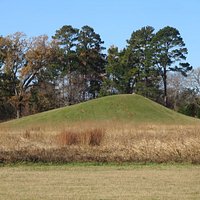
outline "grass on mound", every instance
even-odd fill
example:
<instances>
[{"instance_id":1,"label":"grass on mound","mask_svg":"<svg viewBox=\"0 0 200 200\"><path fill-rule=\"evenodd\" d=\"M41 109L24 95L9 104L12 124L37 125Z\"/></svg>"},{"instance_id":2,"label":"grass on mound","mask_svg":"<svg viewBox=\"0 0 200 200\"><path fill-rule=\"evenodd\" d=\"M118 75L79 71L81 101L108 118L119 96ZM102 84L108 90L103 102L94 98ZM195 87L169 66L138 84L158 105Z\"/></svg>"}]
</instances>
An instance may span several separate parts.
<instances>
[{"instance_id":1,"label":"grass on mound","mask_svg":"<svg viewBox=\"0 0 200 200\"><path fill-rule=\"evenodd\" d=\"M75 105L57 109L41 113L15 120L0 124L0 127L15 128L24 128L32 126L40 126L47 125L53 127L72 122L97 121L127 121L137 123L148 123L171 124L188 124L198 122L198 120L178 113L164 107L150 100L139 95L133 94L135 95L117 95L104 97L82 103Z\"/></svg>"}]
</instances>

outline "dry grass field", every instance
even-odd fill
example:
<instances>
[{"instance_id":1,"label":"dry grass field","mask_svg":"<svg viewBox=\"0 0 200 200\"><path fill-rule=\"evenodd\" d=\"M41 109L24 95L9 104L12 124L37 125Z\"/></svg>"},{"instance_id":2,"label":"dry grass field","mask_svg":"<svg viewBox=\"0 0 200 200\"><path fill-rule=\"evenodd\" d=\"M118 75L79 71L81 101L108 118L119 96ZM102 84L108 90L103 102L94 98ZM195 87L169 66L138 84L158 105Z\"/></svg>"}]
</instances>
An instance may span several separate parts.
<instances>
[{"instance_id":1,"label":"dry grass field","mask_svg":"<svg viewBox=\"0 0 200 200\"><path fill-rule=\"evenodd\" d=\"M200 120L184 116L162 107L140 96L123 96L117 97L110 97L66 108L59 109L0 124L0 200L35 200L40 199L44 200L63 199L126 199L157 200L200 200ZM96 163L102 166L96 166L90 163Z\"/></svg>"},{"instance_id":2,"label":"dry grass field","mask_svg":"<svg viewBox=\"0 0 200 200\"><path fill-rule=\"evenodd\" d=\"M200 165L139 165L126 165L122 166L116 165L92 166L66 165L51 166L40 165L17 165L15 166L8 166L0 167L0 200L33 200L76 199L85 200L90 199L94 200L107 199L122 199L126 200L130 199L143 200L179 200L200 200Z\"/></svg>"},{"instance_id":3,"label":"dry grass field","mask_svg":"<svg viewBox=\"0 0 200 200\"><path fill-rule=\"evenodd\" d=\"M97 162L138 162L147 163L151 162L160 163L187 163L200 164L200 125L173 125L139 124L117 122L107 121L109 122L98 123L88 122L76 123L63 127L56 127L52 129L36 127L30 129L12 130L1 129L0 134L0 163L27 162L52 162L56 163L69 162L86 162L90 161Z\"/></svg>"},{"instance_id":4,"label":"dry grass field","mask_svg":"<svg viewBox=\"0 0 200 200\"><path fill-rule=\"evenodd\" d=\"M0 163L29 162L49 162L53 163L80 162L132 162L147 163L151 162L156 163L187 163L200 164L200 120L198 119L185 116L164 107L150 100L139 95L116 95L99 98L72 106L68 106L6 122L0 124Z\"/></svg>"}]
</instances>

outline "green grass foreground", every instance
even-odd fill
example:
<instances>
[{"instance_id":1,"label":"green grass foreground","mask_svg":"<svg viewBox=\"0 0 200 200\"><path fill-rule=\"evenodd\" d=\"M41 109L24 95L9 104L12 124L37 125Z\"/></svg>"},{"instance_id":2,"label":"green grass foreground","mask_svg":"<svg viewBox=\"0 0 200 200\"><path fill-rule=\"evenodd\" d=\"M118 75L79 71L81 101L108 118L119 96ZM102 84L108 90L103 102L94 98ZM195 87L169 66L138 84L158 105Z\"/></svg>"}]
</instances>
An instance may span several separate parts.
<instances>
[{"instance_id":1,"label":"green grass foreground","mask_svg":"<svg viewBox=\"0 0 200 200\"><path fill-rule=\"evenodd\" d=\"M196 200L200 199L200 165L190 165L186 164L180 165L176 164L176 165L169 164L165 165L151 164L146 165L136 164L129 164L119 165L111 164L98 166L90 163L75 163L77 164L53 165L42 165L38 164L5 166L0 168L0 200L14 200L41 199L46 200L61 199L82 199L86 200L115 199L131 199L145 200L154 199L159 200L163 199L178 200L176 199L189 200L193 199Z\"/></svg>"}]
</instances>

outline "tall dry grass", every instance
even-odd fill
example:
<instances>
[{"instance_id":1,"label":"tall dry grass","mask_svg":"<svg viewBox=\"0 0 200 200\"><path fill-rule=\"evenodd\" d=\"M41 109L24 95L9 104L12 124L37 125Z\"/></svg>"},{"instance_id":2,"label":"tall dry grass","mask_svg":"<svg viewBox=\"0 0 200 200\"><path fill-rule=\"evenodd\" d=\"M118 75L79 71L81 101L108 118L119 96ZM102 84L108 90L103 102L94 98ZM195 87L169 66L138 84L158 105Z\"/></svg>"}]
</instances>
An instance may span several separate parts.
<instances>
[{"instance_id":1,"label":"tall dry grass","mask_svg":"<svg viewBox=\"0 0 200 200\"><path fill-rule=\"evenodd\" d=\"M158 163L177 162L200 163L200 126L178 125L161 125L147 124L139 125L128 123L107 122L101 123L88 123L72 124L69 126L56 128L58 130L48 130L40 128L33 128L26 130L22 130L16 133L7 131L0 134L0 163L27 161L30 162L83 162L87 161L102 162L154 162Z\"/></svg>"},{"instance_id":2,"label":"tall dry grass","mask_svg":"<svg viewBox=\"0 0 200 200\"><path fill-rule=\"evenodd\" d=\"M56 139L58 143L59 146L74 145L83 145L98 146L102 143L105 133L104 129L100 129L94 128L94 129L78 130L77 131L71 130L65 130L61 132L62 133L56 135Z\"/></svg>"}]
</instances>

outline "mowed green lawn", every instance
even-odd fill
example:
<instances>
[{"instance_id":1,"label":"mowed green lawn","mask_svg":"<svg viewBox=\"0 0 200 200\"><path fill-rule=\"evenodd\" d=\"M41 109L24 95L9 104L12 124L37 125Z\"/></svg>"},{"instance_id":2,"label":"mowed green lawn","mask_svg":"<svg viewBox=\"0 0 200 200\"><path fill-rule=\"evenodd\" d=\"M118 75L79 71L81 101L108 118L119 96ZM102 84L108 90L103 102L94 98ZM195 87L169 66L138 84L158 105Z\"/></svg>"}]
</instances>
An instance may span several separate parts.
<instances>
[{"instance_id":1,"label":"mowed green lawn","mask_svg":"<svg viewBox=\"0 0 200 200\"><path fill-rule=\"evenodd\" d=\"M69 165L52 166L38 165L5 166L0 168L0 199L5 200L33 200L40 199L44 200L65 199L118 199L128 199L155 200L162 199L179 200L177 199L185 200L200 199L200 165L175 165L126 165L122 166L116 165L93 166Z\"/></svg>"}]
</instances>

